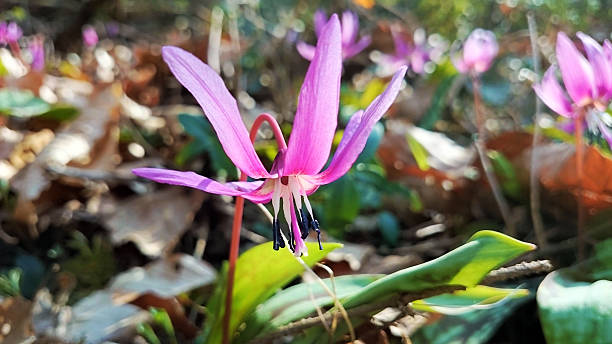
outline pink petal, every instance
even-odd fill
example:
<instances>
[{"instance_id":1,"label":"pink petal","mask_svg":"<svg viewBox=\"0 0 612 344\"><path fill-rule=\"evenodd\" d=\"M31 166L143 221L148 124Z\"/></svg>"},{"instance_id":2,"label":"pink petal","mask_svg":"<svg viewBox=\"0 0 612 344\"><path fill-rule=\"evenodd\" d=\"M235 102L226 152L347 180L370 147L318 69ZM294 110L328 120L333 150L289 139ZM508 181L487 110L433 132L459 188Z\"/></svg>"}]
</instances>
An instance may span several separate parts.
<instances>
[{"instance_id":1,"label":"pink petal","mask_svg":"<svg viewBox=\"0 0 612 344\"><path fill-rule=\"evenodd\" d=\"M399 31L392 29L391 32L394 43L396 54L399 57L404 57L409 54L411 50L411 46L406 42Z\"/></svg>"},{"instance_id":2,"label":"pink petal","mask_svg":"<svg viewBox=\"0 0 612 344\"><path fill-rule=\"evenodd\" d=\"M452 63L459 73L466 73L469 71L468 67L464 61L463 58L462 54L459 52L451 52L450 54L450 58Z\"/></svg>"},{"instance_id":3,"label":"pink petal","mask_svg":"<svg viewBox=\"0 0 612 344\"><path fill-rule=\"evenodd\" d=\"M594 72L594 79L597 90L597 95L604 98L607 102L610 96L609 94L612 90L612 65L608 60L601 46L591 37L579 31L576 35L581 39L588 57L588 59Z\"/></svg>"},{"instance_id":4,"label":"pink petal","mask_svg":"<svg viewBox=\"0 0 612 344\"><path fill-rule=\"evenodd\" d=\"M368 34L368 36L364 36L356 43L349 46L350 47L343 48L343 59L347 59L354 56L358 54L366 48L371 42L371 38Z\"/></svg>"},{"instance_id":5,"label":"pink petal","mask_svg":"<svg viewBox=\"0 0 612 344\"><path fill-rule=\"evenodd\" d=\"M320 9L318 9L315 13L313 18L314 22L314 27L316 36L319 37L324 27L327 22L327 16L324 10Z\"/></svg>"},{"instance_id":6,"label":"pink petal","mask_svg":"<svg viewBox=\"0 0 612 344\"><path fill-rule=\"evenodd\" d=\"M314 58L315 48L315 47L302 41L299 41L296 45L296 49L297 49L299 54L305 59L306 59L310 61Z\"/></svg>"},{"instance_id":7,"label":"pink petal","mask_svg":"<svg viewBox=\"0 0 612 344\"><path fill-rule=\"evenodd\" d=\"M308 250L303 239L301 237L301 233L298 224L293 200L290 200L291 210L290 214L291 220L291 226L290 230L292 231L293 237L295 241L294 254L297 257L303 256L308 256Z\"/></svg>"},{"instance_id":8,"label":"pink petal","mask_svg":"<svg viewBox=\"0 0 612 344\"><path fill-rule=\"evenodd\" d=\"M356 39L358 34L359 28L359 23L358 18L356 14L350 11L344 11L342 14L342 21L341 25L342 41L343 47L347 47L353 43Z\"/></svg>"},{"instance_id":9,"label":"pink petal","mask_svg":"<svg viewBox=\"0 0 612 344\"><path fill-rule=\"evenodd\" d=\"M594 81L593 70L582 54L577 50L572 42L563 32L559 32L557 37L556 50L557 60L561 70L561 74L568 94L577 105L581 106L593 99L596 91Z\"/></svg>"},{"instance_id":10,"label":"pink petal","mask_svg":"<svg viewBox=\"0 0 612 344\"><path fill-rule=\"evenodd\" d=\"M557 81L555 74L555 67L550 67L539 84L534 84L533 89L541 100L551 109L562 116L570 118L573 117L571 104L565 93Z\"/></svg>"},{"instance_id":11,"label":"pink petal","mask_svg":"<svg viewBox=\"0 0 612 344\"><path fill-rule=\"evenodd\" d=\"M210 193L231 196L241 196L254 202L259 203L265 203L269 201L271 197L271 192L261 192L261 188L264 183L263 181L245 182L232 182L223 184L197 174L193 172L187 172L164 169L150 168L138 168L131 171L136 175L160 183L184 186L201 190Z\"/></svg>"},{"instance_id":12,"label":"pink petal","mask_svg":"<svg viewBox=\"0 0 612 344\"><path fill-rule=\"evenodd\" d=\"M177 47L167 46L162 48L163 58L178 81L191 92L198 102L215 130L226 154L239 169L254 178L270 177L268 173L257 156L246 128L243 123L235 100L227 89L222 79L214 70L190 53Z\"/></svg>"},{"instance_id":13,"label":"pink petal","mask_svg":"<svg viewBox=\"0 0 612 344\"><path fill-rule=\"evenodd\" d=\"M474 30L468 37L463 48L463 60L467 68L477 73L482 73L489 69L494 59L497 55L499 48L497 41L493 32L479 28Z\"/></svg>"},{"instance_id":14,"label":"pink petal","mask_svg":"<svg viewBox=\"0 0 612 344\"><path fill-rule=\"evenodd\" d=\"M337 15L334 14L324 28L318 41L314 57L310 64L300 92L295 119L286 154L284 175L299 174L316 174L324 165L328 157L337 123L337 117L339 104L340 80L342 65L342 53L341 48L340 25Z\"/></svg>"},{"instance_id":15,"label":"pink petal","mask_svg":"<svg viewBox=\"0 0 612 344\"><path fill-rule=\"evenodd\" d=\"M370 133L376 123L386 112L393 103L401 87L403 79L407 70L407 66L403 66L393 77L390 83L382 94L377 97L368 107L364 112L358 112L351 117L341 141L328 168L312 178L312 182L319 185L331 183L345 174L350 168L364 148Z\"/></svg>"}]
</instances>

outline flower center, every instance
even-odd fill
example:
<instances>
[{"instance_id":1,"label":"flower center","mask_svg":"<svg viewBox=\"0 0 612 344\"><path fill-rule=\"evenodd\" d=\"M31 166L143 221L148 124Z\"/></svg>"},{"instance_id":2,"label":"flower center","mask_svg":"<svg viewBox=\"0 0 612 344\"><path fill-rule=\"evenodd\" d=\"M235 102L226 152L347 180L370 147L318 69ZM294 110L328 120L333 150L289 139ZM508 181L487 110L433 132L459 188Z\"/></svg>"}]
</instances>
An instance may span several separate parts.
<instances>
[{"instance_id":1,"label":"flower center","mask_svg":"<svg viewBox=\"0 0 612 344\"><path fill-rule=\"evenodd\" d=\"M271 180L274 184L274 190L272 196L272 204L274 213L273 228L273 248L276 250L285 246L284 237L281 230L278 215L281 208L281 200L285 221L289 227L289 232L288 245L295 255L307 254L306 247L303 240L306 238L311 230L316 231L319 244L319 248L322 249L320 238L320 229L319 222L314 218L312 208L306 194L305 187L310 184L305 178L299 175L290 175Z\"/></svg>"}]
</instances>

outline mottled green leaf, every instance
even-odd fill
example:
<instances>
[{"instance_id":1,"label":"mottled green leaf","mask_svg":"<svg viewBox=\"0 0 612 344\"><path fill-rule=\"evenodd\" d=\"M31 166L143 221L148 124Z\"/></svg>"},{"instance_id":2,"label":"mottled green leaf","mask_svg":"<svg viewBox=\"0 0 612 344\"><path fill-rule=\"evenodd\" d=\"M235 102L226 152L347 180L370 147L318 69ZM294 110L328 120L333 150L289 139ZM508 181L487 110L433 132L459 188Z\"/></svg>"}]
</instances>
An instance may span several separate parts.
<instances>
[{"instance_id":1,"label":"mottled green leaf","mask_svg":"<svg viewBox=\"0 0 612 344\"><path fill-rule=\"evenodd\" d=\"M298 276L304 269L288 249L282 249L274 252L271 241L254 247L243 253L239 258L236 264L235 281L233 293L233 302L230 325L230 332L234 333L238 327L250 313L254 311L257 306L265 301L282 287ZM222 337L222 320L224 311L223 302L225 295L226 273L223 273L208 306L209 318L203 335L205 343L221 343ZM323 250L319 250L317 243L306 243L310 255L302 257L305 263L311 266L325 257L328 253L343 245L334 243L323 243Z\"/></svg>"},{"instance_id":2,"label":"mottled green leaf","mask_svg":"<svg viewBox=\"0 0 612 344\"><path fill-rule=\"evenodd\" d=\"M6 114L11 116L20 117L31 117L43 114L50 109L50 105L42 99L37 97L29 91L25 90L11 89L0 89L0 113Z\"/></svg>"}]
</instances>

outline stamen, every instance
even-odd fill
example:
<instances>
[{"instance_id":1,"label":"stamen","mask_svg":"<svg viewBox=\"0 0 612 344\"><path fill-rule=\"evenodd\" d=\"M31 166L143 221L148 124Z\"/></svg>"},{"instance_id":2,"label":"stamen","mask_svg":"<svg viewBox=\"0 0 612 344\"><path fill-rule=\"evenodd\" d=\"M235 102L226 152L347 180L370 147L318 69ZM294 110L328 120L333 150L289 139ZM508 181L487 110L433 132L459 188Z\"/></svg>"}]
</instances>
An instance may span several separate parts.
<instances>
[{"instance_id":1,"label":"stamen","mask_svg":"<svg viewBox=\"0 0 612 344\"><path fill-rule=\"evenodd\" d=\"M309 225L308 218L302 208L300 211L299 209L300 220L299 222L301 234L302 239L306 239L309 233Z\"/></svg>"},{"instance_id":2,"label":"stamen","mask_svg":"<svg viewBox=\"0 0 612 344\"><path fill-rule=\"evenodd\" d=\"M273 249L277 251L278 251L280 247L284 247L284 241L280 240L279 241L280 233L280 225L278 219L274 219L272 229L273 233Z\"/></svg>"}]
</instances>

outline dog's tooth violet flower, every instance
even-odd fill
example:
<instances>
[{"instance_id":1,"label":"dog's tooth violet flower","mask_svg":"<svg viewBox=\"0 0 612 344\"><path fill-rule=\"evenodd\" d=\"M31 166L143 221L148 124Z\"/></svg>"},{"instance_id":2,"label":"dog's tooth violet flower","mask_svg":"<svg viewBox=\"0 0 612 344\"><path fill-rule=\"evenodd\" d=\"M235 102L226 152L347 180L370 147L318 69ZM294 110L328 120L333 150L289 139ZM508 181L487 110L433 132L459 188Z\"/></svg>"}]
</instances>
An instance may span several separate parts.
<instances>
[{"instance_id":1,"label":"dog's tooth violet flower","mask_svg":"<svg viewBox=\"0 0 612 344\"><path fill-rule=\"evenodd\" d=\"M540 83L533 85L534 89L539 98L551 109L563 117L569 118L572 122L570 127L575 128L574 121L582 121L591 132L600 133L612 147L612 133L609 129L612 125L612 118L606 111L612 97L612 48L609 41L604 42L603 48L592 37L580 32L576 34L583 44L586 54L586 58L580 53L565 33L559 32L557 36L556 51L557 60L565 90L561 87L556 77L556 66L551 66L545 74Z\"/></svg>"},{"instance_id":2,"label":"dog's tooth violet flower","mask_svg":"<svg viewBox=\"0 0 612 344\"><path fill-rule=\"evenodd\" d=\"M359 30L359 20L356 13L349 11L345 11L342 15L341 31L342 37L342 55L343 59L348 59L356 55L365 49L371 42L371 37L368 35L362 37L357 41ZM323 28L327 22L327 17L324 11L320 9L315 12L314 18L314 27L317 38L319 38ZM308 60L312 60L315 52L315 47L300 40L296 45L296 47L301 56Z\"/></svg>"},{"instance_id":3,"label":"dog's tooth violet flower","mask_svg":"<svg viewBox=\"0 0 612 344\"><path fill-rule=\"evenodd\" d=\"M273 230L274 250L284 246L278 215L281 208L289 228L289 244L295 255L308 254L303 240L311 230L319 232L319 226L314 217L308 198L319 186L333 182L348 171L364 147L372 128L392 104L400 89L407 67L401 68L395 75L385 91L374 100L365 111L360 111L353 115L345 130L344 135L327 169L321 172L328 159L337 123L342 62L340 22L335 14L321 31L320 38L300 92L293 128L288 145L280 138L279 150L270 172L265 169L257 155L239 113L236 101L229 92L220 76L195 56L179 48L167 46L162 49L163 58L179 82L191 92L201 106L216 132L225 152L240 170L255 180L247 182L231 182L223 184L195 173L151 168L140 168L132 171L137 175L162 183L186 186L199 189L210 193L243 197L257 203L266 203L271 201L274 213Z\"/></svg>"},{"instance_id":4,"label":"dog's tooth violet flower","mask_svg":"<svg viewBox=\"0 0 612 344\"><path fill-rule=\"evenodd\" d=\"M497 55L499 50L499 47L497 41L493 32L478 28L473 31L464 42L462 52L457 52L451 53L451 60L456 69L461 73L477 75L487 71L491 66L492 62Z\"/></svg>"},{"instance_id":5,"label":"dog's tooth violet flower","mask_svg":"<svg viewBox=\"0 0 612 344\"><path fill-rule=\"evenodd\" d=\"M84 26L82 31L82 35L83 41L86 47L91 47L95 46L98 42L99 39L96 30L91 26Z\"/></svg>"},{"instance_id":6,"label":"dog's tooth violet flower","mask_svg":"<svg viewBox=\"0 0 612 344\"><path fill-rule=\"evenodd\" d=\"M392 30L391 32L395 48L394 54L384 54L376 61L383 70L382 74L388 75L387 71L396 71L399 66L408 65L413 72L417 74L421 74L424 73L426 63L431 60L428 47L424 36L420 39L416 39L417 34L415 36L414 43L408 41L396 30Z\"/></svg>"}]
</instances>

